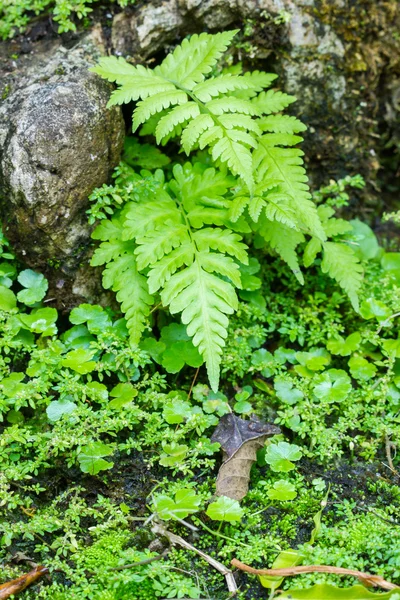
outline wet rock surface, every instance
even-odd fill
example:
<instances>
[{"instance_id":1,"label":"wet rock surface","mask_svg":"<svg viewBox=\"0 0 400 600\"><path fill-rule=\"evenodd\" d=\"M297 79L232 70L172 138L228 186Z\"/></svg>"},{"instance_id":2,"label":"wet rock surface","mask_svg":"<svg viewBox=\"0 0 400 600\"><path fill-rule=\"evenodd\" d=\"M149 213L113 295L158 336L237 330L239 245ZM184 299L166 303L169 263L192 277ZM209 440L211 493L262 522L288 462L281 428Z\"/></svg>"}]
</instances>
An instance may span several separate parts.
<instances>
[{"instance_id":1,"label":"wet rock surface","mask_svg":"<svg viewBox=\"0 0 400 600\"><path fill-rule=\"evenodd\" d=\"M106 182L119 160L125 132L125 126L119 109L107 110L106 106L110 92L110 86L87 69L104 50L98 46L92 36L87 36L70 50L61 45L46 52L31 56L7 76L8 94L0 104L0 215L6 235L17 253L26 264L47 273L54 285L56 295L65 296L66 286L75 294L84 297L91 297L95 291L81 283L80 263L84 260L90 239L90 229L85 211L88 207L88 197L94 188Z\"/></svg>"}]
</instances>

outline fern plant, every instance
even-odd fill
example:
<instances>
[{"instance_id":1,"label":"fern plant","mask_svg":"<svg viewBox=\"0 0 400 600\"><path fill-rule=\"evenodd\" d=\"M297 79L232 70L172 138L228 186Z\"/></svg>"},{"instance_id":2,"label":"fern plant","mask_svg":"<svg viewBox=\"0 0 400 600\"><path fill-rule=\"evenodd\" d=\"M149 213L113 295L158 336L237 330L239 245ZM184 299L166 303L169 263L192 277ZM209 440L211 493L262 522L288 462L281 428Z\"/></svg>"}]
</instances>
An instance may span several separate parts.
<instances>
[{"instance_id":1,"label":"fern plant","mask_svg":"<svg viewBox=\"0 0 400 600\"><path fill-rule=\"evenodd\" d=\"M277 76L259 71L247 73L217 72L217 63L237 32L230 31L212 35L204 33L185 40L155 69L129 63L120 57L105 57L91 70L119 86L111 95L109 106L136 101L133 116L133 130L145 135L154 134L158 144L164 145L171 139L179 140L185 154L206 150L211 154L212 169L199 162L173 166L173 175L167 182L162 171L144 174L148 187L129 186L128 201L111 221L102 222L94 233L94 238L103 241L93 258L92 265L105 265L104 286L114 290L126 315L132 343L138 344L154 302L159 301L173 313L180 313L189 334L205 360L211 385L215 391L218 387L220 359L227 333L228 319L237 306L235 288L241 288L239 265L248 263L247 248L241 236L254 237L255 247L264 247L278 254L289 266L299 281L304 282L296 248L308 239L304 256L304 266L310 266L322 252L322 270L335 279L348 295L354 307L358 309L357 293L362 282L362 269L355 253L340 237L349 227L345 221L334 219L330 207L318 206L312 200L302 159L303 153L297 146L303 139L299 134L307 128L298 118L281 114L296 98L269 87ZM132 174L131 182L139 178Z\"/></svg>"}]
</instances>

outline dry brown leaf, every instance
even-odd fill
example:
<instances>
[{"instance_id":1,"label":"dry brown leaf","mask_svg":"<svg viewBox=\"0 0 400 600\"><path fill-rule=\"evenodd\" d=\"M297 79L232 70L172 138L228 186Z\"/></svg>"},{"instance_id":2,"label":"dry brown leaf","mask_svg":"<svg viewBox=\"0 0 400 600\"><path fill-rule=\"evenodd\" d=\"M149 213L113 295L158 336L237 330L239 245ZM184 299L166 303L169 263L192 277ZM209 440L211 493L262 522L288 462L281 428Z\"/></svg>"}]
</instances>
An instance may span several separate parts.
<instances>
[{"instance_id":1,"label":"dry brown leaf","mask_svg":"<svg viewBox=\"0 0 400 600\"><path fill-rule=\"evenodd\" d=\"M263 447L266 439L280 433L280 429L274 425L268 424L256 418L247 421L230 413L222 417L211 438L212 442L220 443L223 453L223 462L219 470L216 485L216 493L233 499L240 500L247 495L250 476L251 465L255 462L257 450Z\"/></svg>"},{"instance_id":2,"label":"dry brown leaf","mask_svg":"<svg viewBox=\"0 0 400 600\"><path fill-rule=\"evenodd\" d=\"M49 572L49 569L46 567L38 565L34 569L22 576L18 578L5 583L0 586L0 600L5 600L9 598L13 595L15 595L26 589L29 586L36 582L41 577Z\"/></svg>"}]
</instances>

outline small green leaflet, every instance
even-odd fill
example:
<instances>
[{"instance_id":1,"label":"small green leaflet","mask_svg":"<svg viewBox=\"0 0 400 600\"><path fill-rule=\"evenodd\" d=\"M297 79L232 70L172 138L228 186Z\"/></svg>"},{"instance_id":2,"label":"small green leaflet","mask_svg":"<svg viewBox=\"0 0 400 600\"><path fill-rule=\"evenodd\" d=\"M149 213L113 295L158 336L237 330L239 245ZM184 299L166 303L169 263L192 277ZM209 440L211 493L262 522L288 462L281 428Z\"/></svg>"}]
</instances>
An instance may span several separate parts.
<instances>
[{"instance_id":1,"label":"small green leaflet","mask_svg":"<svg viewBox=\"0 0 400 600\"><path fill-rule=\"evenodd\" d=\"M192 409L191 405L187 402L178 399L174 399L164 407L163 413L163 417L167 423L172 424L179 424L185 421L192 413Z\"/></svg>"},{"instance_id":2,"label":"small green leaflet","mask_svg":"<svg viewBox=\"0 0 400 600\"><path fill-rule=\"evenodd\" d=\"M73 350L67 353L61 364L64 367L69 368L81 374L86 374L92 372L96 367L96 362L92 360L94 354L94 350L88 350L81 348L82 349Z\"/></svg>"},{"instance_id":3,"label":"small green leaflet","mask_svg":"<svg viewBox=\"0 0 400 600\"><path fill-rule=\"evenodd\" d=\"M82 304L72 310L69 317L72 324L77 325L87 323L87 327L90 333L97 334L103 332L108 327L112 325L112 321L104 309L98 305Z\"/></svg>"},{"instance_id":4,"label":"small green leaflet","mask_svg":"<svg viewBox=\"0 0 400 600\"><path fill-rule=\"evenodd\" d=\"M350 378L345 371L336 369L331 369L315 378L316 384L313 390L314 393L317 398L329 402L340 402L346 399L352 388L351 382Z\"/></svg>"},{"instance_id":5,"label":"small green leaflet","mask_svg":"<svg viewBox=\"0 0 400 600\"><path fill-rule=\"evenodd\" d=\"M201 503L201 500L192 489L188 489L184 488L177 491L174 498L161 494L154 497L153 506L154 510L160 518L164 520L177 519L185 519L190 514L192 514L198 511Z\"/></svg>"},{"instance_id":6,"label":"small green leaflet","mask_svg":"<svg viewBox=\"0 0 400 600\"><path fill-rule=\"evenodd\" d=\"M276 444L270 444L267 448L265 455L265 460L270 466L273 471L278 472L287 472L295 468L295 466L292 461L296 461L300 460L302 453L299 446L285 442L279 442Z\"/></svg>"},{"instance_id":7,"label":"small green leaflet","mask_svg":"<svg viewBox=\"0 0 400 600\"><path fill-rule=\"evenodd\" d=\"M82 472L92 475L97 475L100 471L112 468L113 464L114 463L106 461L103 457L111 455L114 451L114 449L111 445L107 445L100 442L94 442L81 448L81 450L77 456Z\"/></svg>"},{"instance_id":8,"label":"small green leaflet","mask_svg":"<svg viewBox=\"0 0 400 600\"><path fill-rule=\"evenodd\" d=\"M377 367L373 364L368 361L364 358L359 356L353 356L349 361L348 365L349 365L351 375L356 379L362 381L366 381L370 379L375 375L377 371Z\"/></svg>"},{"instance_id":9,"label":"small green leaflet","mask_svg":"<svg viewBox=\"0 0 400 600\"><path fill-rule=\"evenodd\" d=\"M160 461L159 461L162 466L172 467L182 462L185 458L189 449L187 445L180 445L174 442L170 444L163 444L163 452L160 457Z\"/></svg>"},{"instance_id":10,"label":"small green leaflet","mask_svg":"<svg viewBox=\"0 0 400 600\"><path fill-rule=\"evenodd\" d=\"M60 400L53 401L49 404L46 410L47 415L49 420L53 422L58 421L63 415L70 414L77 408L77 404L70 399L70 396L67 396Z\"/></svg>"},{"instance_id":11,"label":"small green leaflet","mask_svg":"<svg viewBox=\"0 0 400 600\"><path fill-rule=\"evenodd\" d=\"M206 512L207 516L214 520L221 521L233 522L240 521L245 511L240 507L239 501L224 496L220 496L217 500L209 505Z\"/></svg>"},{"instance_id":12,"label":"small green leaflet","mask_svg":"<svg viewBox=\"0 0 400 600\"><path fill-rule=\"evenodd\" d=\"M46 294L48 287L48 283L43 275L30 269L19 272L18 281L25 289L18 292L17 297L19 301L29 306L33 305L43 299Z\"/></svg>"},{"instance_id":13,"label":"small green leaflet","mask_svg":"<svg viewBox=\"0 0 400 600\"><path fill-rule=\"evenodd\" d=\"M30 331L47 336L55 335L57 332L57 328L55 324L58 316L57 310L53 308L40 308L32 311L30 315L24 314L19 315L20 320Z\"/></svg>"},{"instance_id":14,"label":"small green leaflet","mask_svg":"<svg viewBox=\"0 0 400 600\"><path fill-rule=\"evenodd\" d=\"M4 285L0 285L0 310L7 312L10 312L16 308L17 304L16 297L14 293Z\"/></svg>"},{"instance_id":15,"label":"small green leaflet","mask_svg":"<svg viewBox=\"0 0 400 600\"><path fill-rule=\"evenodd\" d=\"M119 409L130 403L133 399L133 398L137 396L138 392L132 385L131 383L119 383L111 390L110 395L113 399L108 404L108 408L113 409Z\"/></svg>"},{"instance_id":16,"label":"small green leaflet","mask_svg":"<svg viewBox=\"0 0 400 600\"><path fill-rule=\"evenodd\" d=\"M294 405L304 397L303 392L293 386L293 382L277 377L274 381L274 387L277 397L283 402L290 405Z\"/></svg>"},{"instance_id":17,"label":"small green leaflet","mask_svg":"<svg viewBox=\"0 0 400 600\"><path fill-rule=\"evenodd\" d=\"M327 347L328 351L335 355L346 356L357 350L361 342L361 334L358 332L354 332L345 338L338 336L331 340L327 342Z\"/></svg>"},{"instance_id":18,"label":"small green leaflet","mask_svg":"<svg viewBox=\"0 0 400 600\"><path fill-rule=\"evenodd\" d=\"M274 483L272 488L268 490L267 495L272 500L286 501L293 500L297 495L297 493L294 485L286 480L279 480Z\"/></svg>"}]
</instances>

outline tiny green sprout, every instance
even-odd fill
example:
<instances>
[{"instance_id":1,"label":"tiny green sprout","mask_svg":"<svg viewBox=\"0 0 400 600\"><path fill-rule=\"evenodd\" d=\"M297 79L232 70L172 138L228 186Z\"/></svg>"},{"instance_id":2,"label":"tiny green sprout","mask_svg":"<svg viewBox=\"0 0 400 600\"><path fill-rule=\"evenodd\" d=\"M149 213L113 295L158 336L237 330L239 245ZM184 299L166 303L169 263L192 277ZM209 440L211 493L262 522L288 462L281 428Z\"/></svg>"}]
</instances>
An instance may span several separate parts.
<instances>
[{"instance_id":1,"label":"tiny green sprout","mask_svg":"<svg viewBox=\"0 0 400 600\"><path fill-rule=\"evenodd\" d=\"M211 519L219 521L234 522L241 520L244 512L240 505L238 501L225 496L220 496L217 500L209 505L207 509L206 513Z\"/></svg>"},{"instance_id":2,"label":"tiny green sprout","mask_svg":"<svg viewBox=\"0 0 400 600\"><path fill-rule=\"evenodd\" d=\"M110 396L114 398L108 404L108 408L115 409L119 409L130 403L133 399L138 393L136 389L129 383L118 383L110 392Z\"/></svg>"},{"instance_id":3,"label":"tiny green sprout","mask_svg":"<svg viewBox=\"0 0 400 600\"><path fill-rule=\"evenodd\" d=\"M249 414L253 409L251 404L246 400L251 396L251 392L245 389L235 395L236 402L234 405L234 409L236 413L243 414Z\"/></svg>"},{"instance_id":4,"label":"tiny green sprout","mask_svg":"<svg viewBox=\"0 0 400 600\"><path fill-rule=\"evenodd\" d=\"M321 492L325 490L326 489L326 485L325 481L321 478L314 478L311 483L316 491Z\"/></svg>"},{"instance_id":5,"label":"tiny green sprout","mask_svg":"<svg viewBox=\"0 0 400 600\"><path fill-rule=\"evenodd\" d=\"M272 500L284 501L288 501L292 500L297 497L297 493L295 487L293 484L285 480L279 480L274 483L272 488L267 491L268 497Z\"/></svg>"},{"instance_id":6,"label":"tiny green sprout","mask_svg":"<svg viewBox=\"0 0 400 600\"><path fill-rule=\"evenodd\" d=\"M163 443L162 448L163 448L163 452L160 457L160 461L159 461L162 466L172 467L182 462L185 458L189 449L187 445L180 445L174 442L168 444Z\"/></svg>"},{"instance_id":7,"label":"tiny green sprout","mask_svg":"<svg viewBox=\"0 0 400 600\"><path fill-rule=\"evenodd\" d=\"M265 455L265 460L270 466L273 471L278 472L287 472L295 468L295 466L292 461L296 461L300 460L302 453L299 446L285 442L279 442L276 444L270 444L267 448Z\"/></svg>"},{"instance_id":8,"label":"tiny green sprout","mask_svg":"<svg viewBox=\"0 0 400 600\"><path fill-rule=\"evenodd\" d=\"M87 350L80 348L82 349L73 350L67 353L65 357L62 362L62 366L73 370L81 374L87 374L93 371L96 366L96 362L92 360L94 354L94 350Z\"/></svg>"}]
</instances>

